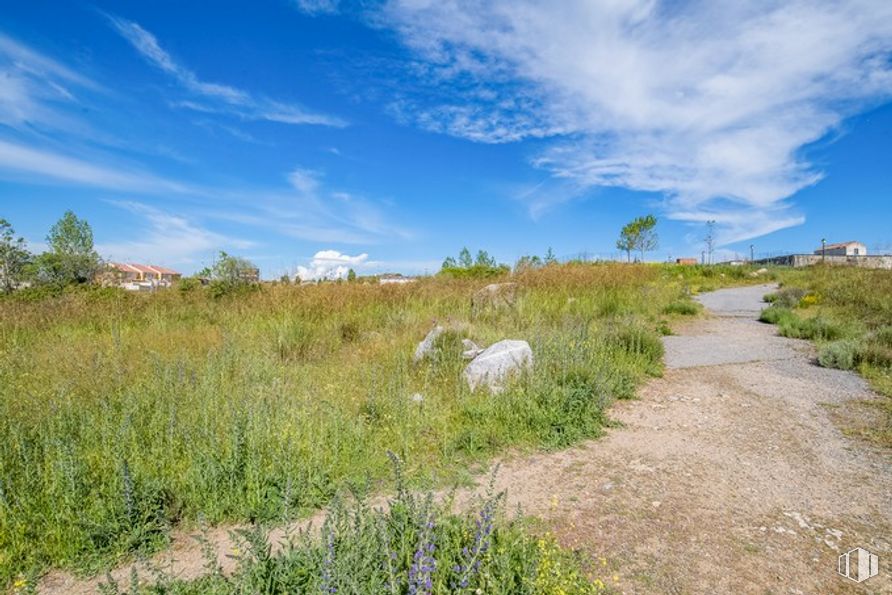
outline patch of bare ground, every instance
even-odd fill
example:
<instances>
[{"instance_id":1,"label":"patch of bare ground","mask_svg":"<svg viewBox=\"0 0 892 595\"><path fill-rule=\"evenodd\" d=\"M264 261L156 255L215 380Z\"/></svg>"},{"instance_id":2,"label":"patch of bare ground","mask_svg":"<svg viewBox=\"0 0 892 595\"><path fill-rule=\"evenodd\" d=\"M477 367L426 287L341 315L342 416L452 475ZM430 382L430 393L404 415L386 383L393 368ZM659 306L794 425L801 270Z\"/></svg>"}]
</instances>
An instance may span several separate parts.
<instances>
[{"instance_id":1,"label":"patch of bare ground","mask_svg":"<svg viewBox=\"0 0 892 595\"><path fill-rule=\"evenodd\" d=\"M603 438L560 452L504 460L495 483L507 492L509 509L520 506L525 513L540 517L561 543L588 558L593 573L623 593L892 593L892 455L846 436L832 420L837 411L845 411L848 424L865 408L847 408L848 403L878 398L855 373L818 368L809 344L776 336L774 327L755 322L766 287L721 290L700 298L712 314L666 339L667 373L647 384L637 400L617 403L611 414L620 424ZM859 545L880 556L880 575L859 584L837 575L837 556ZM177 536L173 548L156 559L182 578L200 575L203 565L199 547L188 536ZM43 592L91 592L97 584L54 572L43 581ZM224 562L232 546L226 529L216 529L208 536ZM125 581L130 568L122 567L113 574ZM468 490L459 495L459 501L471 496Z\"/></svg>"}]
</instances>

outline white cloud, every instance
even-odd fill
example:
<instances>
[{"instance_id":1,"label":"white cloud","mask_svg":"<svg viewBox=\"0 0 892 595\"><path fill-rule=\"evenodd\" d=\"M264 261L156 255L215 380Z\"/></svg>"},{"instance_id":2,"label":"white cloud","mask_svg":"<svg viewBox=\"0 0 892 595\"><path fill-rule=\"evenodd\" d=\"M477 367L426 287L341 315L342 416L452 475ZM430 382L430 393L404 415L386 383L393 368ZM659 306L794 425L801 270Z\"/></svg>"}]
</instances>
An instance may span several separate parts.
<instances>
[{"instance_id":1,"label":"white cloud","mask_svg":"<svg viewBox=\"0 0 892 595\"><path fill-rule=\"evenodd\" d=\"M297 168L286 176L293 192L235 192L230 195L245 207L240 212L220 211L218 217L269 228L281 234L308 241L349 244L367 244L411 238L411 232L391 222L379 205L360 196L327 187L322 172L303 168ZM244 196L250 196L250 201L244 200Z\"/></svg>"},{"instance_id":2,"label":"white cloud","mask_svg":"<svg viewBox=\"0 0 892 595\"><path fill-rule=\"evenodd\" d=\"M26 183L84 186L134 194L186 198L199 207L206 217L238 222L260 230L309 241L345 244L357 244L406 239L411 233L392 223L378 204L361 196L326 187L323 173L308 169L296 169L287 175L288 184L232 183L224 188L183 181L157 174L148 168L110 153L89 140L92 134L78 116L68 119L65 114L81 111L74 90L103 90L100 86L64 65L0 34L0 78L5 77L0 88L0 179ZM163 223L134 233L134 240L107 245L122 259L133 253L187 255L204 248L219 246L225 238L203 229L183 227L189 220L168 218ZM149 34L143 39L145 53L164 71L172 73L202 95L203 101L188 109L201 109L205 98L218 98L208 108L208 113L219 113L231 102L258 100L233 88L206 84L178 66ZM292 106L271 102L264 104L286 120L300 117ZM210 123L203 120L198 124L214 126L246 141L258 142L223 123ZM165 146L154 149L180 161L185 159L174 148ZM147 219L157 223L164 213L159 211ZM122 140L113 139L112 148L125 146ZM59 134L63 129L74 134Z\"/></svg>"},{"instance_id":3,"label":"white cloud","mask_svg":"<svg viewBox=\"0 0 892 595\"><path fill-rule=\"evenodd\" d=\"M302 280L316 280L325 279L332 280L345 278L351 268L359 268L368 264L368 254L364 253L354 256L343 254L335 250L323 250L316 253L308 266L297 266L297 276Z\"/></svg>"},{"instance_id":4,"label":"white cloud","mask_svg":"<svg viewBox=\"0 0 892 595\"><path fill-rule=\"evenodd\" d=\"M73 122L59 113L55 106L59 104L77 104L76 92L81 89L98 90L99 86L88 78L0 33L0 124L20 129L38 125L51 125L55 127L73 127Z\"/></svg>"},{"instance_id":5,"label":"white cloud","mask_svg":"<svg viewBox=\"0 0 892 595\"><path fill-rule=\"evenodd\" d=\"M423 60L411 66L440 96L431 106L432 95L397 97L394 108L400 116L426 128L482 142L508 142L526 138L553 137L547 148L532 161L578 194L591 187L615 186L661 193L668 216L692 222L708 217L723 222L725 241L741 240L802 222L784 200L823 176L802 154L803 147L837 129L845 118L892 98L892 3L882 0L794 0L661 2L657 0L540 2L535 0L391 0L382 11L381 22L396 29L406 44ZM551 202L545 194L530 196L531 207L541 212Z\"/></svg>"},{"instance_id":6,"label":"white cloud","mask_svg":"<svg viewBox=\"0 0 892 595\"><path fill-rule=\"evenodd\" d=\"M187 185L140 171L96 164L80 159L37 148L0 140L0 177L17 179L23 177L42 183L49 181L72 183L117 190L124 190L136 192L174 192L183 193L191 190Z\"/></svg>"},{"instance_id":7,"label":"white cloud","mask_svg":"<svg viewBox=\"0 0 892 595\"><path fill-rule=\"evenodd\" d=\"M114 261L137 262L172 266L177 265L195 265L199 259L210 259L218 250L245 249L255 246L253 242L235 238L231 238L209 230L195 223L184 216L175 214L134 201L112 201L111 203L129 212L139 218L140 224L123 226L118 231L132 237L122 240L97 244L97 249L103 257Z\"/></svg>"},{"instance_id":8,"label":"white cloud","mask_svg":"<svg viewBox=\"0 0 892 595\"><path fill-rule=\"evenodd\" d=\"M310 111L298 105L279 101L256 95L232 86L203 81L191 70L176 61L159 43L155 36L135 22L110 15L106 15L115 30L126 40L147 60L179 82L185 89L211 103L207 105L192 101L176 102L181 107L209 113L230 113L249 120L263 120L296 125L312 124L339 127L346 126L345 122L339 118Z\"/></svg>"},{"instance_id":9,"label":"white cloud","mask_svg":"<svg viewBox=\"0 0 892 595\"><path fill-rule=\"evenodd\" d=\"M339 0L294 0L294 4L298 10L312 16L323 14L333 14L339 11Z\"/></svg>"}]
</instances>

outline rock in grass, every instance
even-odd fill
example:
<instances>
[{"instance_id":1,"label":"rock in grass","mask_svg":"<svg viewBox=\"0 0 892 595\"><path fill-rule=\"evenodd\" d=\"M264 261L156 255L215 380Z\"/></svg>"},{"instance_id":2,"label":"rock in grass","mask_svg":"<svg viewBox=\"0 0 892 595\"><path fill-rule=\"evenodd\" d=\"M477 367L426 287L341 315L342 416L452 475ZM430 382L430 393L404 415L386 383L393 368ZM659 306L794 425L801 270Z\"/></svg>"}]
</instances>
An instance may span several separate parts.
<instances>
[{"instance_id":1,"label":"rock in grass","mask_svg":"<svg viewBox=\"0 0 892 595\"><path fill-rule=\"evenodd\" d=\"M436 340L445 330L442 326L436 325L417 346L413 359L416 363L421 361L430 355L434 349L434 344Z\"/></svg>"},{"instance_id":2,"label":"rock in grass","mask_svg":"<svg viewBox=\"0 0 892 595\"><path fill-rule=\"evenodd\" d=\"M469 339L468 338L462 340L462 346L463 350L462 355L463 359L472 360L485 350Z\"/></svg>"},{"instance_id":3,"label":"rock in grass","mask_svg":"<svg viewBox=\"0 0 892 595\"><path fill-rule=\"evenodd\" d=\"M528 342L520 340L503 340L492 345L477 356L465 369L463 375L471 390L474 391L485 385L491 392L497 393L503 390L505 382L514 374L524 369L531 368L533 363L533 354Z\"/></svg>"},{"instance_id":4,"label":"rock in grass","mask_svg":"<svg viewBox=\"0 0 892 595\"><path fill-rule=\"evenodd\" d=\"M475 316L489 310L496 310L514 307L517 299L517 284L512 282L506 283L497 283L488 285L474 293L472 297L472 312Z\"/></svg>"}]
</instances>

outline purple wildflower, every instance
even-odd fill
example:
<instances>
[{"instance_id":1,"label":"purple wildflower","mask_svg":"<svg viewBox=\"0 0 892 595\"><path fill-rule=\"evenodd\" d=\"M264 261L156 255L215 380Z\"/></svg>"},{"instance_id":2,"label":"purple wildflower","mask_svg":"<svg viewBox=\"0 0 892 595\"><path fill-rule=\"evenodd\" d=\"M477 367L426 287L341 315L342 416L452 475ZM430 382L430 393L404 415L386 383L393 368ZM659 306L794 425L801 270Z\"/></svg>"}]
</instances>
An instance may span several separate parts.
<instances>
[{"instance_id":1,"label":"purple wildflower","mask_svg":"<svg viewBox=\"0 0 892 595\"><path fill-rule=\"evenodd\" d=\"M466 546L462 550L462 564L455 567L456 574L461 574L457 585L453 582L453 588L466 589L471 580L479 571L482 559L490 547L495 517L497 498L492 498L485 502L475 522L476 528L473 542L470 548Z\"/></svg>"},{"instance_id":2,"label":"purple wildflower","mask_svg":"<svg viewBox=\"0 0 892 595\"><path fill-rule=\"evenodd\" d=\"M326 551L325 557L323 561L322 576L322 582L321 589L322 593L331 594L337 593L337 585L336 587L333 573L335 560L334 530L330 527L325 527Z\"/></svg>"},{"instance_id":3,"label":"purple wildflower","mask_svg":"<svg viewBox=\"0 0 892 595\"><path fill-rule=\"evenodd\" d=\"M413 557L413 562L409 572L409 595L430 595L432 591L432 576L436 568L436 560L434 556L436 550L435 539L433 532L435 526L432 515L425 524L420 532L418 545Z\"/></svg>"}]
</instances>

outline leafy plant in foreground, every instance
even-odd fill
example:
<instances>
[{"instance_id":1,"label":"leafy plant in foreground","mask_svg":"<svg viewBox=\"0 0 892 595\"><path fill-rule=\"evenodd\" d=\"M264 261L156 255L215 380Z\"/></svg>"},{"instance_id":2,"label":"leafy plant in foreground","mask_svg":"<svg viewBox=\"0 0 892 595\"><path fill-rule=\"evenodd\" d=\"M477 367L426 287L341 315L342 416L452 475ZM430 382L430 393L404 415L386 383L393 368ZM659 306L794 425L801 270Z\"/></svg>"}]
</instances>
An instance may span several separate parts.
<instances>
[{"instance_id":1,"label":"leafy plant in foreground","mask_svg":"<svg viewBox=\"0 0 892 595\"><path fill-rule=\"evenodd\" d=\"M549 594L590 594L602 592L598 585L587 580L576 557L558 548L548 537L537 537L527 532L521 519L509 520L499 513L504 494L493 492L492 483L477 507L464 514L450 513L451 501L437 503L431 494L422 497L405 489L402 478L402 462L390 452L398 491L384 508L372 508L360 497L350 506L339 498L330 508L320 533L314 537L309 530L288 537L282 548L275 552L260 526L238 531L238 569L229 577L220 572L212 548L204 548L210 574L192 581L177 581L161 574L151 586L139 587L137 577L132 577L129 592L205 595L231 593L411 594L415 595L487 593L497 595ZM108 594L122 593L119 585L109 578L101 589Z\"/></svg>"}]
</instances>

